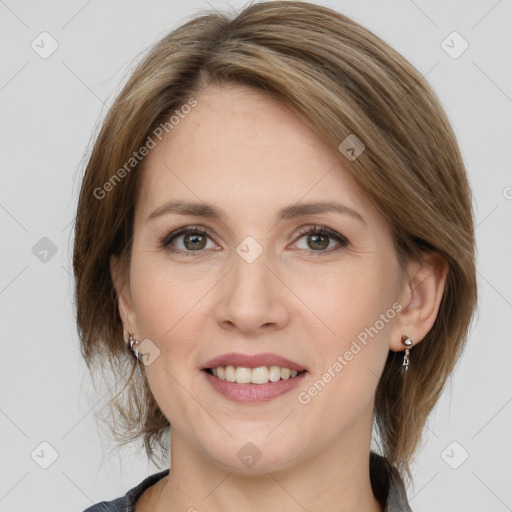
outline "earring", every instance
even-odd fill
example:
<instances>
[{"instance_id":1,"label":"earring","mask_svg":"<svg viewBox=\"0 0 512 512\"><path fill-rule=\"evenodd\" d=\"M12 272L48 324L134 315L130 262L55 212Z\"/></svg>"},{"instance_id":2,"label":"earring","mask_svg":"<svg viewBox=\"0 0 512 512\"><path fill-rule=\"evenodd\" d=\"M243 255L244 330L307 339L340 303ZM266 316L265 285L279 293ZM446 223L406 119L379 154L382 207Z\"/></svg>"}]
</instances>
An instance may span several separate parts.
<instances>
[{"instance_id":1,"label":"earring","mask_svg":"<svg viewBox=\"0 0 512 512\"><path fill-rule=\"evenodd\" d=\"M139 359L139 354L138 350L135 350L133 349L134 345L138 345L139 343L138 341L133 338L131 332L129 335L129 347L132 352L137 359Z\"/></svg>"},{"instance_id":2,"label":"earring","mask_svg":"<svg viewBox=\"0 0 512 512\"><path fill-rule=\"evenodd\" d=\"M402 368L401 366L401 371L402 375L406 374L408 372L409 368L409 357L410 351L409 347L413 346L413 342L411 338L405 334L402 334L401 343L407 347L404 354Z\"/></svg>"}]
</instances>

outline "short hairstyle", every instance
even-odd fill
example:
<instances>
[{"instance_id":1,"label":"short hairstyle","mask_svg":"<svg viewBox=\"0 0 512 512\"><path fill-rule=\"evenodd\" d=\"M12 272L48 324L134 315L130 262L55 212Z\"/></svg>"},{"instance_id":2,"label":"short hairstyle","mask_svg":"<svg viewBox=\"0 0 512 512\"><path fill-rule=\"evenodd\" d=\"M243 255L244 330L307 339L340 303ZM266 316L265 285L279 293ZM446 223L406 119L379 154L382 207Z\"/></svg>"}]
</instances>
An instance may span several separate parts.
<instances>
[{"instance_id":1,"label":"short hairstyle","mask_svg":"<svg viewBox=\"0 0 512 512\"><path fill-rule=\"evenodd\" d=\"M78 201L73 259L76 315L82 353L90 371L96 361L103 370L107 364L118 381L127 378L124 397L111 399L113 433L122 444L141 438L148 456L153 459L156 445L166 451L164 435L171 425L159 408L148 385L143 365L127 351L108 259L114 254L119 257L123 279L128 279L135 203L144 160L125 165L161 125L169 126L170 115L207 87L237 84L249 86L289 106L338 154L344 166L391 224L397 253L402 269L408 257L420 258L423 251L436 251L448 261L448 274L437 318L422 343L414 347L414 368L404 376L400 374L401 354L390 350L376 391L374 421L382 452L401 472L410 476L410 464L426 422L464 347L477 299L472 199L463 161L454 133L436 95L421 74L408 61L377 36L349 18L326 7L303 2L275 1L250 4L238 13L202 12L161 39L141 60L106 115L87 162ZM347 158L338 148L351 135L362 141L365 150L356 159Z\"/></svg>"}]
</instances>

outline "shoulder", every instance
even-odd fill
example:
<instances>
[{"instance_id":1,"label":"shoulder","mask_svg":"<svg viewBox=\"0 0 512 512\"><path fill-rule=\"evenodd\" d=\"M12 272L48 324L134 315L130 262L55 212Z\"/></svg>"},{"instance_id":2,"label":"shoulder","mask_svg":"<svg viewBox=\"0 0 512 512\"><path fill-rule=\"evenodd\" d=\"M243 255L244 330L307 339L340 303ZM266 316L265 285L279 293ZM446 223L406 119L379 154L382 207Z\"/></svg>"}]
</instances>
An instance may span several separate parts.
<instances>
[{"instance_id":1,"label":"shoulder","mask_svg":"<svg viewBox=\"0 0 512 512\"><path fill-rule=\"evenodd\" d=\"M169 474L170 470L167 469L149 476L142 481L138 485L127 491L126 495L110 501L103 501L93 505L82 512L134 512L134 505L138 499L144 492L147 489Z\"/></svg>"}]
</instances>

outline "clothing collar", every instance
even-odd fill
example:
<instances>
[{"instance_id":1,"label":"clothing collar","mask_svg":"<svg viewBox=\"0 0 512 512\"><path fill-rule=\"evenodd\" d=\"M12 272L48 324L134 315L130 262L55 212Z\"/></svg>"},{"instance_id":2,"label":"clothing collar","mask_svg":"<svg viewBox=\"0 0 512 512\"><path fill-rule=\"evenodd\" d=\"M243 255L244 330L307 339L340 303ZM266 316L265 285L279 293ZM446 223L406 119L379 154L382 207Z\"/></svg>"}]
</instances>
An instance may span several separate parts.
<instances>
[{"instance_id":1,"label":"clothing collar","mask_svg":"<svg viewBox=\"0 0 512 512\"><path fill-rule=\"evenodd\" d=\"M383 507L383 512L412 512L407 499L406 489L398 471L386 458L372 451L370 453L370 477L373 493Z\"/></svg>"},{"instance_id":2,"label":"clothing collar","mask_svg":"<svg viewBox=\"0 0 512 512\"><path fill-rule=\"evenodd\" d=\"M396 468L390 464L386 458L372 451L370 454L370 479L373 493L383 508L383 512L412 512L407 500L407 496L404 484ZM102 502L92 506L83 512L134 512L135 508L135 504L145 490L155 484L170 473L170 468L151 475L150 475L135 487L129 490L124 496L109 502Z\"/></svg>"}]
</instances>

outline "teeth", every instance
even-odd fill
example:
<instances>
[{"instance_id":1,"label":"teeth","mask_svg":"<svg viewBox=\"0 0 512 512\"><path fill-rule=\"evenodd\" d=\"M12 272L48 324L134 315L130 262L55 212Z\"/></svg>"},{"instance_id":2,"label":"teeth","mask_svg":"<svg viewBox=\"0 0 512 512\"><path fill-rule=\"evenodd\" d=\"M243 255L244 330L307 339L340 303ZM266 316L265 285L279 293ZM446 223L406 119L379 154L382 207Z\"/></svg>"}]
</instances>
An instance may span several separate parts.
<instances>
[{"instance_id":1,"label":"teeth","mask_svg":"<svg viewBox=\"0 0 512 512\"><path fill-rule=\"evenodd\" d=\"M248 368L241 367L237 367L235 371L235 381L238 383L250 383L251 381L252 374L252 370Z\"/></svg>"},{"instance_id":2,"label":"teeth","mask_svg":"<svg viewBox=\"0 0 512 512\"><path fill-rule=\"evenodd\" d=\"M232 382L235 382L235 368L232 366L227 366L225 370L225 380Z\"/></svg>"},{"instance_id":3,"label":"teeth","mask_svg":"<svg viewBox=\"0 0 512 512\"><path fill-rule=\"evenodd\" d=\"M269 380L269 369L266 367L260 367L252 369L251 374L251 382L257 384L263 384L268 382Z\"/></svg>"},{"instance_id":4,"label":"teeth","mask_svg":"<svg viewBox=\"0 0 512 512\"><path fill-rule=\"evenodd\" d=\"M274 382L280 380L280 367L275 366L271 366L268 371L268 380Z\"/></svg>"},{"instance_id":5,"label":"teeth","mask_svg":"<svg viewBox=\"0 0 512 512\"><path fill-rule=\"evenodd\" d=\"M288 368L283 368L276 366L271 366L269 367L263 366L255 368L239 367L229 366L221 366L211 369L212 374L222 380L226 380L230 382L236 382L241 384L245 383L264 384L281 380L285 380L297 376L298 372L295 370L291 370Z\"/></svg>"}]
</instances>

